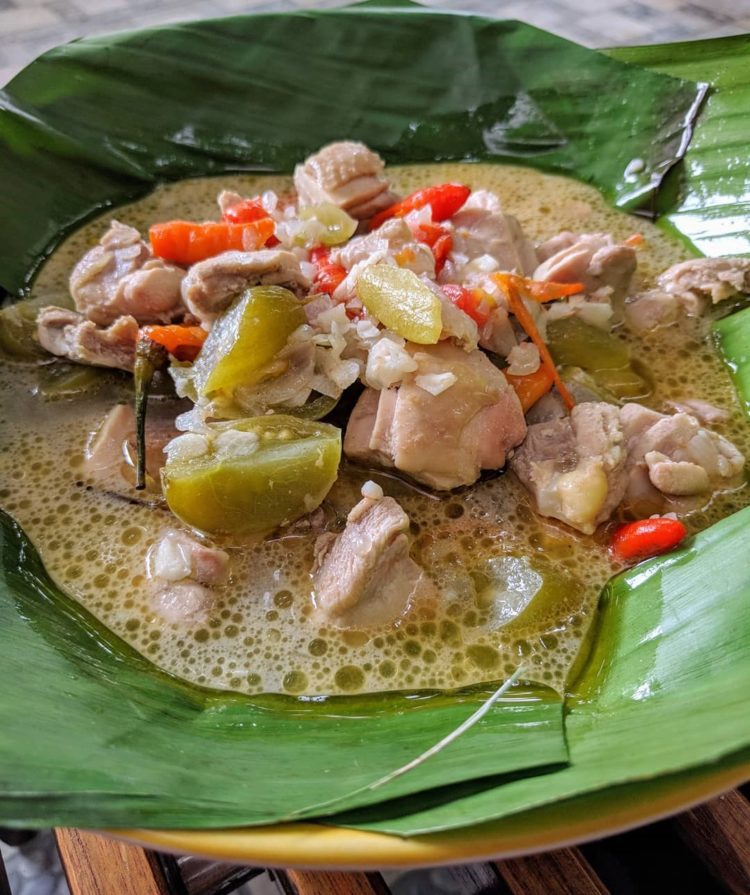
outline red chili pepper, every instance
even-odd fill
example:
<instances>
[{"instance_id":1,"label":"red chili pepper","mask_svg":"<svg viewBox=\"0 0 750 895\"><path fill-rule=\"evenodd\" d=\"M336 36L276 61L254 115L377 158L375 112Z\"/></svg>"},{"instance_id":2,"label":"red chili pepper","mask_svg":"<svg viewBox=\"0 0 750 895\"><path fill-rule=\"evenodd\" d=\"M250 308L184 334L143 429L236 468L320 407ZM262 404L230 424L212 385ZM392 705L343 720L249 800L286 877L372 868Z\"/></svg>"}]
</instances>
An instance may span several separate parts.
<instances>
[{"instance_id":1,"label":"red chili pepper","mask_svg":"<svg viewBox=\"0 0 750 895\"><path fill-rule=\"evenodd\" d=\"M451 218L465 203L471 192L470 188L462 184L448 183L419 190L411 194L401 201L390 206L379 213L372 218L369 225L370 230L376 229L385 221L394 217L403 217L410 212L430 205L433 220L438 222Z\"/></svg>"},{"instance_id":2,"label":"red chili pepper","mask_svg":"<svg viewBox=\"0 0 750 895\"><path fill-rule=\"evenodd\" d=\"M322 245L311 248L309 254L309 261L318 267L325 266L328 262L330 254L330 249Z\"/></svg>"},{"instance_id":3,"label":"red chili pepper","mask_svg":"<svg viewBox=\"0 0 750 895\"><path fill-rule=\"evenodd\" d=\"M264 208L260 199L245 199L240 202L228 208L222 215L222 220L228 223L242 224L249 223L270 217L266 209ZM270 248L276 246L280 242L276 236L272 235L265 241L265 246Z\"/></svg>"},{"instance_id":4,"label":"red chili pepper","mask_svg":"<svg viewBox=\"0 0 750 895\"><path fill-rule=\"evenodd\" d=\"M624 524L617 529L613 536L610 549L615 557L626 562L635 562L667 552L678 546L688 533L684 524L678 520L665 517L656 517Z\"/></svg>"},{"instance_id":5,"label":"red chili pepper","mask_svg":"<svg viewBox=\"0 0 750 895\"><path fill-rule=\"evenodd\" d=\"M454 284L446 284L441 287L444 294L448 297L450 301L475 321L480 327L486 324L496 306L495 300L483 290L478 288L470 289Z\"/></svg>"},{"instance_id":6,"label":"red chili pepper","mask_svg":"<svg viewBox=\"0 0 750 895\"><path fill-rule=\"evenodd\" d=\"M247 223L261 219L269 216L260 199L245 199L225 209L221 219L230 223Z\"/></svg>"},{"instance_id":7,"label":"red chili pepper","mask_svg":"<svg viewBox=\"0 0 750 895\"><path fill-rule=\"evenodd\" d=\"M330 250L322 245L310 250L309 258L311 263L316 265L317 271L313 281L313 291L326 293L331 295L347 275L347 270L342 266L329 261Z\"/></svg>"},{"instance_id":8,"label":"red chili pepper","mask_svg":"<svg viewBox=\"0 0 750 895\"><path fill-rule=\"evenodd\" d=\"M418 229L416 235L417 240L429 246L432 251L435 263L435 274L439 274L442 269L453 246L453 241L451 233L445 228L435 224L421 224Z\"/></svg>"}]
</instances>

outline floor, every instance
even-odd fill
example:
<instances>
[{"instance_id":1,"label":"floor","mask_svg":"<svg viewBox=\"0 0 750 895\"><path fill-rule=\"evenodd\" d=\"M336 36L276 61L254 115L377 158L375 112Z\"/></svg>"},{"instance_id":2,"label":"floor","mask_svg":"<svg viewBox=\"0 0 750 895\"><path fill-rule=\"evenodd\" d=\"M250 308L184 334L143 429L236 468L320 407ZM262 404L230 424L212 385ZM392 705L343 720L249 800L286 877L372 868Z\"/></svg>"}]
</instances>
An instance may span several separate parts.
<instances>
[{"instance_id":1,"label":"floor","mask_svg":"<svg viewBox=\"0 0 750 895\"><path fill-rule=\"evenodd\" d=\"M500 18L519 18L590 47L686 40L750 32L750 0L599 0L421 0L426 5L441 8L460 8ZM0 0L0 84L4 84L31 60L50 47L81 37L141 26L259 11L320 8L347 5L345 0L182 0L55 0ZM14 895L66 895L67 891L50 833L43 833L19 849L0 844ZM242 891L262 895L263 883L261 878ZM403 892L416 891L412 885L404 885Z\"/></svg>"}]
</instances>

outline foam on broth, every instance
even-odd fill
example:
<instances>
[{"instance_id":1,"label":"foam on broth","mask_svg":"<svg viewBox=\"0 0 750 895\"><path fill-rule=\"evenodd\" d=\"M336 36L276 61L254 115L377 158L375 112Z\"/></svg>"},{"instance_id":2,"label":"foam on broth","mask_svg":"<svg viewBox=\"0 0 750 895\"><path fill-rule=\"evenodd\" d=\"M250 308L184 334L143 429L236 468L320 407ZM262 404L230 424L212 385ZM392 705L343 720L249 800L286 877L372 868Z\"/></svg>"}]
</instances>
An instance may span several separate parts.
<instances>
[{"instance_id":1,"label":"foam on broth","mask_svg":"<svg viewBox=\"0 0 750 895\"><path fill-rule=\"evenodd\" d=\"M439 598L417 607L395 624L379 629L344 632L322 626L312 611L310 569L315 535L302 531L230 550L232 575L206 625L165 624L151 609L143 557L164 529L177 523L166 509L141 505L91 486L82 473L83 452L88 439L117 398L104 392L75 401L47 401L33 395L37 372L32 365L3 362L0 377L0 504L20 522L39 550L53 579L107 626L166 671L198 684L248 693L269 692L315 695L402 689L451 688L500 679L523 663L526 678L562 690L590 626L601 587L615 569L607 554L604 534L591 539L533 513L527 494L511 475L502 475L459 493L441 496L423 494L393 478L345 466L325 505L330 516L343 517L358 499L361 482L372 477L401 502L410 517L415 538L414 555L436 582ZM649 223L611 210L595 190L575 181L510 166L444 164L389 169L397 188L403 192L452 179L495 191L533 239L541 240L562 230L607 231L622 239L637 230L647 238L639 253L639 278L646 286L662 269L688 256L685 249ZM733 417L720 430L748 453L748 433L730 381L711 344L705 321L684 321L679 327L642 339L623 333L634 357L648 366L656 384L648 406L665 410L665 401L696 395L730 410ZM289 178L237 176L193 180L161 187L148 198L104 216L75 233L53 254L36 281L33 296L65 294L70 267L98 238L113 216L146 232L150 223L176 217L201 220L216 217L215 197L222 187L252 195L265 189L290 190ZM509 621L493 599L499 579L511 593L536 574L545 582L527 608ZM709 507L686 520L692 529L701 528L747 503L747 488L715 498Z\"/></svg>"}]
</instances>

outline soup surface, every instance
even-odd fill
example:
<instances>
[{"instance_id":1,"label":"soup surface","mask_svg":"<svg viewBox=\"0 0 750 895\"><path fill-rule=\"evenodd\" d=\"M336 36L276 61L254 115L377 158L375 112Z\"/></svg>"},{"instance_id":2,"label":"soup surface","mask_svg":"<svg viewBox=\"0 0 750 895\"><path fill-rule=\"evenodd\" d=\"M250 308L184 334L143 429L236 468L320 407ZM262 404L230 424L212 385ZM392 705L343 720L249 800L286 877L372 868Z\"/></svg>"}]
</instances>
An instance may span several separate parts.
<instances>
[{"instance_id":1,"label":"soup surface","mask_svg":"<svg viewBox=\"0 0 750 895\"><path fill-rule=\"evenodd\" d=\"M176 521L164 504L141 502L135 493L93 484L84 473L84 450L112 404L130 399L126 377L110 376L96 393L72 400L47 398L39 384L46 368L2 360L0 374L0 504L17 519L37 546L54 580L112 630L164 670L200 685L251 693L274 692L303 695L458 687L501 679L523 664L525 678L563 692L591 627L601 587L617 568L607 553L608 528L590 538L534 513L528 494L511 473L490 477L465 490L438 496L381 471L361 469L342 461L341 473L323 508L335 528L359 498L361 485L370 478L400 502L413 524L414 556L437 585L437 599L410 607L409 613L388 627L345 631L321 625L313 610L310 571L316 534L299 524L264 541L220 544L231 554L231 572L207 623L171 625L155 614L149 600L144 558L150 546ZM456 180L495 192L533 240L542 240L562 230L610 232L619 240L638 230L646 239L639 252L638 283L647 287L663 269L690 256L685 249L648 222L611 210L596 191L575 181L510 166L448 164L388 169L395 187L405 194L424 185ZM730 411L730 419L716 428L747 454L750 440L731 382L710 340L708 319L685 319L678 325L639 339L621 327L615 331L653 381L653 392L641 403L665 411L670 400L699 397ZM173 218L208 219L216 216L215 196L222 187L250 196L269 188L281 193L292 188L289 178L239 176L194 180L161 187L147 198L92 222L70 237L49 260L36 281L33 295L60 304L72 266L97 240L113 216L146 232L152 222ZM710 505L684 520L693 532L748 503L746 487L716 496Z\"/></svg>"}]
</instances>

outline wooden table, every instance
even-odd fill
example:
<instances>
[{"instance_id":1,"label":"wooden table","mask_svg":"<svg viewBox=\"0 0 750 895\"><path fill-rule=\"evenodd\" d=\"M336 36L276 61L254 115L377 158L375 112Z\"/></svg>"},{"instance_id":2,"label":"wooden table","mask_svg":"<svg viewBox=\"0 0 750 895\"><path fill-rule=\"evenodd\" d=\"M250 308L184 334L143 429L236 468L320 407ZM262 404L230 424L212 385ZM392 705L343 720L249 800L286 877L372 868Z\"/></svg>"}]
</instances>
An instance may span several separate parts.
<instances>
[{"instance_id":1,"label":"wooden table","mask_svg":"<svg viewBox=\"0 0 750 895\"><path fill-rule=\"evenodd\" d=\"M750 895L750 787L743 787L669 820L592 843L523 858L414 872L412 891L474 895L668 895ZM334 873L233 866L190 857L173 858L76 829L58 829L55 834L72 895L227 895L249 879L265 873L280 895L387 895L393 891L380 873ZM404 892L404 879L396 885Z\"/></svg>"}]
</instances>

